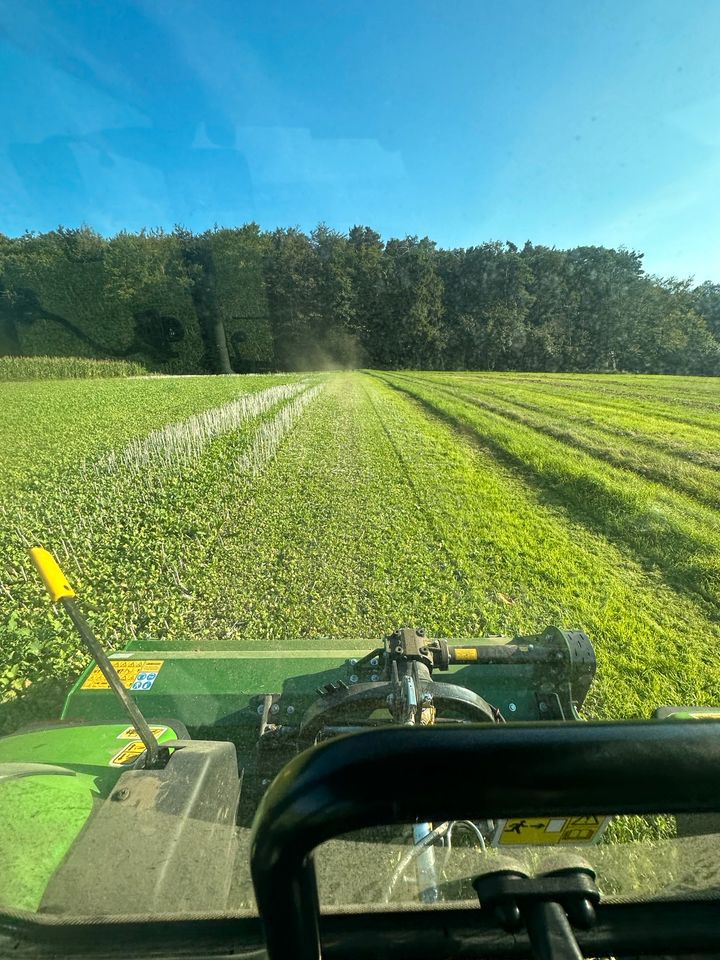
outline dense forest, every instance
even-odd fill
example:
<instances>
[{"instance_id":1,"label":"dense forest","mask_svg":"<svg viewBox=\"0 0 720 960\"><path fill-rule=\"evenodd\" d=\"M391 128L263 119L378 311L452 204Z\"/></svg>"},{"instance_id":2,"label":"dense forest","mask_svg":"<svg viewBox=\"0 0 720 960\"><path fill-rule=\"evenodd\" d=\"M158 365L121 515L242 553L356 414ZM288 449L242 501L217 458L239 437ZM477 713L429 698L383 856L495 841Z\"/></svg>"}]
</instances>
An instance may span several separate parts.
<instances>
[{"instance_id":1,"label":"dense forest","mask_svg":"<svg viewBox=\"0 0 720 960\"><path fill-rule=\"evenodd\" d=\"M150 369L182 373L314 369L330 365L413 368L554 371L627 371L692 374L720 374L720 285L654 277L644 272L641 253L590 246L564 250L537 245L490 242L469 248L441 249L428 238L383 239L371 228L355 225L346 236L320 224L309 236L297 229L262 230L254 223L234 229L214 229L198 235L185 230L121 233L108 239L84 227L11 238L0 234L0 354L101 357L138 360Z\"/></svg>"}]
</instances>

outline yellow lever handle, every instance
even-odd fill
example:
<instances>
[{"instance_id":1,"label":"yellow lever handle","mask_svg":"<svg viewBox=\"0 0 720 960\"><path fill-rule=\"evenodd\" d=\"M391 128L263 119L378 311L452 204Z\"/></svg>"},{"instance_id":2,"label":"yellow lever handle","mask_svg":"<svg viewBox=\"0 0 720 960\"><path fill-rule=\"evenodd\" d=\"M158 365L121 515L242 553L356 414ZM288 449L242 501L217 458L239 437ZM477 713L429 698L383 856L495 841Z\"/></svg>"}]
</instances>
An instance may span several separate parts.
<instances>
[{"instance_id":1,"label":"yellow lever handle","mask_svg":"<svg viewBox=\"0 0 720 960\"><path fill-rule=\"evenodd\" d=\"M76 594L69 584L65 575L51 553L42 547L35 547L30 549L29 553L54 604L63 597L74 597Z\"/></svg>"}]
</instances>

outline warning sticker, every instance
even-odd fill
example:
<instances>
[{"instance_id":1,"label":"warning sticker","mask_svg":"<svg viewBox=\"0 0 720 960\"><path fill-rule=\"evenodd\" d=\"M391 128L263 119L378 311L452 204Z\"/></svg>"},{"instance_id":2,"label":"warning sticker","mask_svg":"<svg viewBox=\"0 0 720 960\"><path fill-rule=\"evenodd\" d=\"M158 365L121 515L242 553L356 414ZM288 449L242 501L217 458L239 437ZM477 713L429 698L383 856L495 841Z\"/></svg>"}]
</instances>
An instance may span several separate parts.
<instances>
[{"instance_id":1,"label":"warning sticker","mask_svg":"<svg viewBox=\"0 0 720 960\"><path fill-rule=\"evenodd\" d=\"M585 816L513 818L499 821L492 842L492 846L525 845L579 845L597 843L612 818L592 815Z\"/></svg>"},{"instance_id":2,"label":"warning sticker","mask_svg":"<svg viewBox=\"0 0 720 960\"><path fill-rule=\"evenodd\" d=\"M135 740L140 738L134 726L129 726L118 735L116 739L124 739ZM150 729L154 736L158 738L168 731L168 726L150 725Z\"/></svg>"},{"instance_id":3,"label":"warning sticker","mask_svg":"<svg viewBox=\"0 0 720 960\"><path fill-rule=\"evenodd\" d=\"M164 662L163 660L123 660L119 661L113 660L113 665L124 687L134 691L143 691L151 689ZM109 685L100 669L96 665L83 683L81 690L109 690Z\"/></svg>"},{"instance_id":4,"label":"warning sticker","mask_svg":"<svg viewBox=\"0 0 720 960\"><path fill-rule=\"evenodd\" d=\"M127 766L132 764L145 752L145 747L141 740L133 740L121 748L112 758L109 763L110 766L119 767Z\"/></svg>"}]
</instances>

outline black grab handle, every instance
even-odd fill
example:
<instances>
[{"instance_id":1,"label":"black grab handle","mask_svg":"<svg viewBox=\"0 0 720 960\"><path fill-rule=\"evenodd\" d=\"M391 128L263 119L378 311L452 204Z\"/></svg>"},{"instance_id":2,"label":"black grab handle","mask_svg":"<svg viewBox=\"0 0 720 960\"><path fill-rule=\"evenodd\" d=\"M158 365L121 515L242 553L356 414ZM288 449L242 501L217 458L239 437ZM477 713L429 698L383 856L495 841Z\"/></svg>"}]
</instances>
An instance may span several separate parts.
<instances>
[{"instance_id":1,"label":"black grab handle","mask_svg":"<svg viewBox=\"0 0 720 960\"><path fill-rule=\"evenodd\" d=\"M720 812L720 720L697 721L663 721L481 725L442 727L390 727L339 737L299 754L275 778L257 810L252 833L251 870L270 960L320 960L317 889L311 853L317 845L348 831L388 824L540 815Z\"/></svg>"}]
</instances>

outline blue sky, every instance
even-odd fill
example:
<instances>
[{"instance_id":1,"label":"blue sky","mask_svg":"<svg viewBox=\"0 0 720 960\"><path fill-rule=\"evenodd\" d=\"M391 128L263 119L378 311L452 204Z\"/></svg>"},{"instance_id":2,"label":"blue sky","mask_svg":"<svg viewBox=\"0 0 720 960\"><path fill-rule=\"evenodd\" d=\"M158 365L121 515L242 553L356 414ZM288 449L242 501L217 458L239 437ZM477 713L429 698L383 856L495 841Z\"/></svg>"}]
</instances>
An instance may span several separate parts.
<instances>
[{"instance_id":1,"label":"blue sky","mask_svg":"<svg viewBox=\"0 0 720 960\"><path fill-rule=\"evenodd\" d=\"M720 281L720 5L716 0L592 2L577 0L357 0L350 2L183 0L0 0L0 231L10 234L86 223L104 233L181 223L195 230L256 220L262 227L369 224L386 236L428 235L444 246L469 245L492 239L557 245L620 244L643 251L648 272Z\"/></svg>"}]
</instances>

